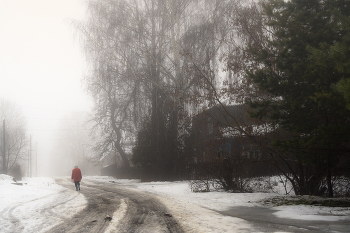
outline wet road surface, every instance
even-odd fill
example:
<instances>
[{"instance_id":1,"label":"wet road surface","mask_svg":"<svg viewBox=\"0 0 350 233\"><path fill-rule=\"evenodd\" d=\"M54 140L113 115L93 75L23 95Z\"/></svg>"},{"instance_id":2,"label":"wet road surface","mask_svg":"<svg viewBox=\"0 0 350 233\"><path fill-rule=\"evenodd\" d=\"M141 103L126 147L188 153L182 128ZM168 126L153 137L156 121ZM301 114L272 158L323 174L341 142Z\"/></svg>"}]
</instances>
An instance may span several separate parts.
<instances>
[{"instance_id":1,"label":"wet road surface","mask_svg":"<svg viewBox=\"0 0 350 233\"><path fill-rule=\"evenodd\" d=\"M182 233L183 231L180 226L172 216L168 212L167 208L155 198L149 194L132 190L122 186L116 185L112 183L105 183L89 180L82 183L80 192L84 195L88 202L87 207L71 219L66 219L63 224L57 226L50 230L50 232L59 233L59 232L82 233L91 232L96 233L105 231L111 222L105 217L110 216L117 210L122 210L126 213L121 216L115 232L171 232ZM56 183L70 189L75 189L74 185L67 179L56 179Z\"/></svg>"}]
</instances>

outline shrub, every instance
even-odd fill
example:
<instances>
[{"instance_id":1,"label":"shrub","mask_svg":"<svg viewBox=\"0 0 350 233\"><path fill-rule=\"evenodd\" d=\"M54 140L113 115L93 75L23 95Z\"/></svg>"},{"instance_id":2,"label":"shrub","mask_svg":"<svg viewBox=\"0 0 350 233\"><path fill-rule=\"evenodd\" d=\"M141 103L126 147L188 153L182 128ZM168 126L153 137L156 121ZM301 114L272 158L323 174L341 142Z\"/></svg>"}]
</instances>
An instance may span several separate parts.
<instances>
[{"instance_id":1,"label":"shrub","mask_svg":"<svg viewBox=\"0 0 350 233\"><path fill-rule=\"evenodd\" d=\"M16 181L18 180L22 180L23 174L21 167L19 164L15 164L9 171L9 175L11 175Z\"/></svg>"}]
</instances>

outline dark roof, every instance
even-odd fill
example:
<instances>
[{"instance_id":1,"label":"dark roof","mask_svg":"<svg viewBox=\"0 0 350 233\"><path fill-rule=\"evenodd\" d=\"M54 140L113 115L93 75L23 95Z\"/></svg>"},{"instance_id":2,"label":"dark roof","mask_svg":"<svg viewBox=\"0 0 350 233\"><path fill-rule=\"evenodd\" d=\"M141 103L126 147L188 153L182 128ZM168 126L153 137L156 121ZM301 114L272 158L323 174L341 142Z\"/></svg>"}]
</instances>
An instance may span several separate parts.
<instances>
[{"instance_id":1,"label":"dark roof","mask_svg":"<svg viewBox=\"0 0 350 233\"><path fill-rule=\"evenodd\" d=\"M196 116L195 119L199 121L207 121L205 122L211 121L226 126L241 125L239 126L258 124L258 120L256 119L250 118L248 112L250 108L247 105L243 104L242 105L238 105L224 106L218 105L204 111Z\"/></svg>"}]
</instances>

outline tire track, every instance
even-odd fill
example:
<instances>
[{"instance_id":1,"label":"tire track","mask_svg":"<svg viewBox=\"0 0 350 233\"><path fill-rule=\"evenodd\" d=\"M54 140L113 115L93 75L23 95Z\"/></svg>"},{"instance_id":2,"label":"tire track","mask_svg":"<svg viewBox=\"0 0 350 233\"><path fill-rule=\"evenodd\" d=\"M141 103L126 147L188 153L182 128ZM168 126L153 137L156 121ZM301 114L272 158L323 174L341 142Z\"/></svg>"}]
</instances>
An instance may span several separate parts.
<instances>
[{"instance_id":1,"label":"tire track","mask_svg":"<svg viewBox=\"0 0 350 233\"><path fill-rule=\"evenodd\" d=\"M168 212L165 206L160 201L150 194L130 189L116 184L108 183L103 183L89 179L82 188L81 192L88 201L88 205L83 211L76 215L73 219L67 220L62 224L49 231L54 233L65 232L77 233L94 232L105 232L106 229L112 229L116 232L160 232L183 233L182 229L176 221ZM117 217L116 221L112 222L109 228L110 222L103 219L108 215ZM67 187L65 180L55 180L60 185ZM73 190L74 186L68 186ZM121 213L116 212L118 209Z\"/></svg>"},{"instance_id":2,"label":"tire track","mask_svg":"<svg viewBox=\"0 0 350 233\"><path fill-rule=\"evenodd\" d=\"M176 221L169 213L166 207L156 198L151 194L132 189L114 184L115 183L103 183L96 181L94 181L96 185L94 186L105 192L111 192L119 196L120 199L125 199L127 203L127 208L125 216L117 228L117 232L170 232L179 233L183 232L182 228Z\"/></svg>"},{"instance_id":3,"label":"tire track","mask_svg":"<svg viewBox=\"0 0 350 233\"><path fill-rule=\"evenodd\" d=\"M83 194L88 201L88 205L84 210L77 214L71 219L66 219L64 223L49 230L49 232L57 233L62 232L69 232L73 233L80 232L97 232L104 232L104 231L110 222L103 219L108 215L106 214L112 215L117 208L120 204L120 200L116 197L114 193L106 192L101 192L100 189L93 186L85 186L84 186L80 192ZM68 183L62 179L57 179L56 182L63 186L72 189L76 189Z\"/></svg>"},{"instance_id":4,"label":"tire track","mask_svg":"<svg viewBox=\"0 0 350 233\"><path fill-rule=\"evenodd\" d=\"M47 226L51 224L57 223L57 221L63 221L67 218L58 212L53 212L54 208L73 200L79 196L77 195L71 195L71 191L67 189L61 191L43 196L39 198L35 198L24 202L21 202L13 206L7 208L0 212L0 218L11 221L11 228L10 232L23 232L25 228L23 222L27 219L34 218L41 219L46 219L45 223L35 228L34 232L39 232L45 225ZM23 217L21 211L22 208L25 208L29 215ZM28 212L28 208L29 209L33 210ZM35 210L37 209L42 209L39 211ZM49 200L55 200L53 202ZM35 206L36 208L31 207ZM38 202L38 204L35 203Z\"/></svg>"},{"instance_id":5,"label":"tire track","mask_svg":"<svg viewBox=\"0 0 350 233\"><path fill-rule=\"evenodd\" d=\"M71 191L69 190L63 190L63 191L57 194L59 198L55 198L53 203L47 203L44 208L40 211L40 213L45 215L46 217L48 213L51 216L55 216L59 217L63 219L66 219L66 217L59 213L52 212L54 208L64 204L77 198L78 196L79 195L74 195L74 196L67 194Z\"/></svg>"}]
</instances>

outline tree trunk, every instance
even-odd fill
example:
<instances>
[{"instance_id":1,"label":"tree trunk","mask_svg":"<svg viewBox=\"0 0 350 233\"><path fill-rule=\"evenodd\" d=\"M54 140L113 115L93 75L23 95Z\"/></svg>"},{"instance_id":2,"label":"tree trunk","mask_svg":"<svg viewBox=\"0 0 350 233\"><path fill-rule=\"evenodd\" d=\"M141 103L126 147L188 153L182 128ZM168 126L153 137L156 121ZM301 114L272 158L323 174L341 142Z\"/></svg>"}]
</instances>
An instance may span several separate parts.
<instances>
[{"instance_id":1,"label":"tree trunk","mask_svg":"<svg viewBox=\"0 0 350 233\"><path fill-rule=\"evenodd\" d=\"M113 131L115 132L117 136L117 140L115 141L114 146L116 148L120 155L123 161L124 165L124 167L129 168L130 168L130 164L126 154L120 144L122 136L120 131L121 131L120 127L118 127L115 118L115 109L112 103L111 112L111 123Z\"/></svg>"},{"instance_id":2,"label":"tree trunk","mask_svg":"<svg viewBox=\"0 0 350 233\"><path fill-rule=\"evenodd\" d=\"M115 142L114 147L115 145L115 147L119 153L123 161L125 169L126 168L130 168L130 164L126 154L120 145L120 143Z\"/></svg>"},{"instance_id":3,"label":"tree trunk","mask_svg":"<svg viewBox=\"0 0 350 233\"><path fill-rule=\"evenodd\" d=\"M328 197L333 197L333 189L332 184L331 169L331 159L330 155L328 155L327 162L327 179L328 193Z\"/></svg>"}]
</instances>

